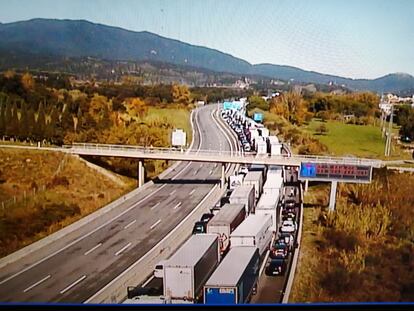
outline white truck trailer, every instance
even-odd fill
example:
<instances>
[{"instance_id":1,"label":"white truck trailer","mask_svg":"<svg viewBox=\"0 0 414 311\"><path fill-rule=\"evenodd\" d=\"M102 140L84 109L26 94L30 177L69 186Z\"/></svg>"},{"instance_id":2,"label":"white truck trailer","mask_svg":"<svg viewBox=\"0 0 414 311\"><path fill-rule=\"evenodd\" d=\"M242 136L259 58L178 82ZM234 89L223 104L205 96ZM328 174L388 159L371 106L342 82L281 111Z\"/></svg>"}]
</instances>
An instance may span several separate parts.
<instances>
[{"instance_id":1,"label":"white truck trailer","mask_svg":"<svg viewBox=\"0 0 414 311\"><path fill-rule=\"evenodd\" d=\"M271 215L266 214L264 215L249 215L233 232L230 236L230 242L231 248L235 247L244 246L253 246L257 247L259 251L259 255L262 256L268 248L272 238L272 219Z\"/></svg>"},{"instance_id":2,"label":"white truck trailer","mask_svg":"<svg viewBox=\"0 0 414 311\"><path fill-rule=\"evenodd\" d=\"M254 185L243 185L235 188L231 194L229 198L229 203L232 204L245 204L246 214L254 213L256 200L255 199L255 190Z\"/></svg>"},{"instance_id":3,"label":"white truck trailer","mask_svg":"<svg viewBox=\"0 0 414 311\"><path fill-rule=\"evenodd\" d=\"M238 175L233 175L229 176L229 189L235 189L237 187L242 185L243 183L244 178L244 174L236 174Z\"/></svg>"},{"instance_id":4,"label":"white truck trailer","mask_svg":"<svg viewBox=\"0 0 414 311\"><path fill-rule=\"evenodd\" d=\"M272 193L262 194L262 195L256 207L255 214L256 215L264 215L266 214L271 215L272 219L272 227L271 227L273 232L277 232L277 208L279 200L279 192L276 192Z\"/></svg>"},{"instance_id":5,"label":"white truck trailer","mask_svg":"<svg viewBox=\"0 0 414 311\"><path fill-rule=\"evenodd\" d=\"M179 303L186 302L198 302L202 296L202 290L204 285L217 266L220 260L219 240L217 234L202 234L198 235L192 235L164 264L163 291L166 302L175 302Z\"/></svg>"},{"instance_id":6,"label":"white truck trailer","mask_svg":"<svg viewBox=\"0 0 414 311\"><path fill-rule=\"evenodd\" d=\"M208 222L207 227L207 233L212 234L216 234L219 236L220 250L221 255L226 253L230 246L230 235L245 218L246 216L246 212L244 204L225 204L215 216Z\"/></svg>"},{"instance_id":7,"label":"white truck trailer","mask_svg":"<svg viewBox=\"0 0 414 311\"><path fill-rule=\"evenodd\" d=\"M255 197L257 201L258 199L262 193L263 189L263 184L264 184L263 180L263 176L262 172L258 171L249 171L246 175L243 181L243 185L254 185L255 191Z\"/></svg>"}]
</instances>

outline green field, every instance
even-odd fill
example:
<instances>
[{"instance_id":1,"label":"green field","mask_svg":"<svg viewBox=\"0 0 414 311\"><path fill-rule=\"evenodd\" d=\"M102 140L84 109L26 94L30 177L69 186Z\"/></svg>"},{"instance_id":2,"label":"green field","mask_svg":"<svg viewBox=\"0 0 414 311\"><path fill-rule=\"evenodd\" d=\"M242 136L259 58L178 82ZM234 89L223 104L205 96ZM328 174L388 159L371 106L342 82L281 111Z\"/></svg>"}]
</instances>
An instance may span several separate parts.
<instances>
[{"instance_id":1,"label":"green field","mask_svg":"<svg viewBox=\"0 0 414 311\"><path fill-rule=\"evenodd\" d=\"M304 129L312 134L329 148L329 152L334 155L349 155L362 157L379 158L383 158L384 156L385 140L381 136L380 128L378 126L368 125L359 125L347 124L336 121L331 121L323 122L314 118ZM316 134L316 130L321 124L325 124L328 131L326 134L322 135ZM393 156L399 156L401 151L393 149Z\"/></svg>"},{"instance_id":2,"label":"green field","mask_svg":"<svg viewBox=\"0 0 414 311\"><path fill-rule=\"evenodd\" d=\"M183 129L187 134L187 143L190 144L192 139L192 132L190 118L190 111L184 109L164 108L160 108L150 107L147 116L142 120L146 123L151 123L151 121L157 121L164 120L168 123L173 124L177 128Z\"/></svg>"}]
</instances>

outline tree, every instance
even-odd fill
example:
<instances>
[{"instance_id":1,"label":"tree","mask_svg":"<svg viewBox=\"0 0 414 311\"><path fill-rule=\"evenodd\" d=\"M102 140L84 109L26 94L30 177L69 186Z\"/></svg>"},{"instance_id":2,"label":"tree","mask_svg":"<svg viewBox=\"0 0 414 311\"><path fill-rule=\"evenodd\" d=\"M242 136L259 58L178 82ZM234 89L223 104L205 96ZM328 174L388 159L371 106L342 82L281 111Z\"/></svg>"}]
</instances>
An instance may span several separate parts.
<instances>
[{"instance_id":1,"label":"tree","mask_svg":"<svg viewBox=\"0 0 414 311\"><path fill-rule=\"evenodd\" d=\"M23 140L24 139L28 138L30 134L29 126L28 115L27 105L24 101L21 105L20 113L19 128L19 138Z\"/></svg>"},{"instance_id":2,"label":"tree","mask_svg":"<svg viewBox=\"0 0 414 311\"><path fill-rule=\"evenodd\" d=\"M189 89L185 85L173 84L172 89L171 87L173 102L175 103L184 104L188 104L191 102L190 93Z\"/></svg>"},{"instance_id":3,"label":"tree","mask_svg":"<svg viewBox=\"0 0 414 311\"><path fill-rule=\"evenodd\" d=\"M249 102L248 107L248 111L252 111L253 109L258 108L264 111L269 111L269 103L261 97L256 95L251 95L248 100Z\"/></svg>"},{"instance_id":4,"label":"tree","mask_svg":"<svg viewBox=\"0 0 414 311\"><path fill-rule=\"evenodd\" d=\"M3 138L5 134L6 123L5 112L5 106L6 106L5 102L0 102L0 137L2 137Z\"/></svg>"},{"instance_id":5,"label":"tree","mask_svg":"<svg viewBox=\"0 0 414 311\"><path fill-rule=\"evenodd\" d=\"M37 119L35 124L33 133L34 135L34 139L38 140L36 141L40 141L44 138L45 126L46 126L45 113L42 102L39 104L39 108L37 112Z\"/></svg>"},{"instance_id":6,"label":"tree","mask_svg":"<svg viewBox=\"0 0 414 311\"><path fill-rule=\"evenodd\" d=\"M26 90L32 90L34 88L35 84L35 82L31 74L26 72L26 73L22 75L21 80L21 82L23 86Z\"/></svg>"},{"instance_id":7,"label":"tree","mask_svg":"<svg viewBox=\"0 0 414 311\"><path fill-rule=\"evenodd\" d=\"M17 137L19 133L19 124L18 113L17 104L15 101L12 108L10 104L6 106L6 134L7 136L17 138Z\"/></svg>"}]
</instances>

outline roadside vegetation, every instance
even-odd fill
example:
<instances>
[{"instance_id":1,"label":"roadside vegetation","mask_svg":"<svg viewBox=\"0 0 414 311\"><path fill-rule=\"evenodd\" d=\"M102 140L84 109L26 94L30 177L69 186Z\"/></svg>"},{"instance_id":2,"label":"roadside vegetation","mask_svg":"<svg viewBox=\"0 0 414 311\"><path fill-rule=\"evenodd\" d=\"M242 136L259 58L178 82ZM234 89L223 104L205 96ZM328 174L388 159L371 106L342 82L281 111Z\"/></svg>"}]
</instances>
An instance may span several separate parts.
<instances>
[{"instance_id":1,"label":"roadside vegetation","mask_svg":"<svg viewBox=\"0 0 414 311\"><path fill-rule=\"evenodd\" d=\"M327 209L329 193L329 186L325 184L318 184L310 187L305 199L303 232L299 262L291 295L290 302L391 302L414 301L414 211L412 207L414 196L412 189L414 182L414 174L399 173L383 169L375 169L373 182L369 184L339 184L336 211L330 214Z\"/></svg>"},{"instance_id":2,"label":"roadside vegetation","mask_svg":"<svg viewBox=\"0 0 414 311\"><path fill-rule=\"evenodd\" d=\"M252 116L254 112L262 112L264 116L264 125L290 145L294 153L303 154L314 154L344 156L351 156L375 158L384 158L385 139L381 135L379 103L379 96L369 92L361 92L338 94L317 92L312 94L303 94L292 92L286 92L267 101L255 94L249 97L248 115ZM414 134L411 121L414 115L414 111L402 106L397 112L393 132L394 136L403 135L409 136ZM392 158L409 158L410 154L406 152L394 141L392 147Z\"/></svg>"},{"instance_id":3,"label":"roadside vegetation","mask_svg":"<svg viewBox=\"0 0 414 311\"><path fill-rule=\"evenodd\" d=\"M95 169L89 167L77 157L56 152L18 149L9 149L1 148L0 153L0 214L0 257L7 255L68 225L93 212L136 187L136 180L110 173L113 178L109 178Z\"/></svg>"}]
</instances>

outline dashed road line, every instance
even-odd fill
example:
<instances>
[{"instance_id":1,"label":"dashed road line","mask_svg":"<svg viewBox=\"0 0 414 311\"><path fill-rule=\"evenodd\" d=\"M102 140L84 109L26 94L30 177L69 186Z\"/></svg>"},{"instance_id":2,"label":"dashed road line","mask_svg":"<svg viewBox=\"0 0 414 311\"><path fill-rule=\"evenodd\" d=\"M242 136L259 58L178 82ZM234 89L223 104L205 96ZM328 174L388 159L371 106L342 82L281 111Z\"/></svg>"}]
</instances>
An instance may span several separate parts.
<instances>
[{"instance_id":1,"label":"dashed road line","mask_svg":"<svg viewBox=\"0 0 414 311\"><path fill-rule=\"evenodd\" d=\"M173 190L170 194L171 195L173 195L176 191L177 190Z\"/></svg>"},{"instance_id":2,"label":"dashed road line","mask_svg":"<svg viewBox=\"0 0 414 311\"><path fill-rule=\"evenodd\" d=\"M25 293L38 285L45 281L51 277L51 275L47 275L47 276L35 283L30 286L24 290L23 289L23 293Z\"/></svg>"},{"instance_id":3,"label":"dashed road line","mask_svg":"<svg viewBox=\"0 0 414 311\"><path fill-rule=\"evenodd\" d=\"M136 219L132 221L123 228L126 229L135 223L137 220Z\"/></svg>"},{"instance_id":4,"label":"dashed road line","mask_svg":"<svg viewBox=\"0 0 414 311\"><path fill-rule=\"evenodd\" d=\"M151 230L157 226L161 221L161 219L160 219L150 227Z\"/></svg>"},{"instance_id":5,"label":"dashed road line","mask_svg":"<svg viewBox=\"0 0 414 311\"><path fill-rule=\"evenodd\" d=\"M86 275L84 275L76 281L71 284L65 288L61 291L60 290L60 294L62 294L69 290L73 287L75 286L86 278Z\"/></svg>"},{"instance_id":6,"label":"dashed road line","mask_svg":"<svg viewBox=\"0 0 414 311\"><path fill-rule=\"evenodd\" d=\"M117 256L127 249L132 243L131 241L130 243L129 243L121 249L115 253L115 256Z\"/></svg>"},{"instance_id":7,"label":"dashed road line","mask_svg":"<svg viewBox=\"0 0 414 311\"><path fill-rule=\"evenodd\" d=\"M174 208L174 210L181 206L182 202L180 202L175 206L174 206L173 210Z\"/></svg>"},{"instance_id":8,"label":"dashed road line","mask_svg":"<svg viewBox=\"0 0 414 311\"><path fill-rule=\"evenodd\" d=\"M158 203L157 203L153 206L151 207L151 211L152 210L157 207L160 203L159 201Z\"/></svg>"},{"instance_id":9,"label":"dashed road line","mask_svg":"<svg viewBox=\"0 0 414 311\"><path fill-rule=\"evenodd\" d=\"M193 189L189 194L190 195L192 195L195 191L197 189Z\"/></svg>"},{"instance_id":10,"label":"dashed road line","mask_svg":"<svg viewBox=\"0 0 414 311\"><path fill-rule=\"evenodd\" d=\"M91 249L84 253L85 256L89 254L95 250L103 244L101 243L98 244Z\"/></svg>"}]
</instances>

